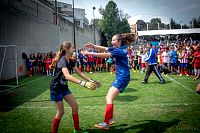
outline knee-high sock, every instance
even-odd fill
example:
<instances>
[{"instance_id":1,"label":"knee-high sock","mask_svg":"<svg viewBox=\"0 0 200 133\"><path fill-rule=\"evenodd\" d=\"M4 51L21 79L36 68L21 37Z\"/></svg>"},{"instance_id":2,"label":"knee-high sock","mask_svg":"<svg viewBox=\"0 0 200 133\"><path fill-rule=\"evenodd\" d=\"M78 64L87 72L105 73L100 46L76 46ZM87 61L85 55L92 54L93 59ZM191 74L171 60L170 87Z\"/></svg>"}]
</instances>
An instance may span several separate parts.
<instances>
[{"instance_id":1,"label":"knee-high sock","mask_svg":"<svg viewBox=\"0 0 200 133\"><path fill-rule=\"evenodd\" d=\"M52 127L52 133L57 133L60 122L61 119L58 119L54 117Z\"/></svg>"},{"instance_id":2,"label":"knee-high sock","mask_svg":"<svg viewBox=\"0 0 200 133\"><path fill-rule=\"evenodd\" d=\"M189 72L187 67L185 70L185 74L188 75L189 75Z\"/></svg>"},{"instance_id":3,"label":"knee-high sock","mask_svg":"<svg viewBox=\"0 0 200 133\"><path fill-rule=\"evenodd\" d=\"M74 128L77 130L80 130L79 123L79 115L77 114L72 114L74 124Z\"/></svg>"},{"instance_id":4,"label":"knee-high sock","mask_svg":"<svg viewBox=\"0 0 200 133\"><path fill-rule=\"evenodd\" d=\"M181 74L184 75L184 68L181 68Z\"/></svg>"},{"instance_id":5,"label":"knee-high sock","mask_svg":"<svg viewBox=\"0 0 200 133\"><path fill-rule=\"evenodd\" d=\"M108 124L109 124L109 120L113 118L113 111L114 105L112 104L106 104L105 115L105 117L104 122Z\"/></svg>"}]
</instances>

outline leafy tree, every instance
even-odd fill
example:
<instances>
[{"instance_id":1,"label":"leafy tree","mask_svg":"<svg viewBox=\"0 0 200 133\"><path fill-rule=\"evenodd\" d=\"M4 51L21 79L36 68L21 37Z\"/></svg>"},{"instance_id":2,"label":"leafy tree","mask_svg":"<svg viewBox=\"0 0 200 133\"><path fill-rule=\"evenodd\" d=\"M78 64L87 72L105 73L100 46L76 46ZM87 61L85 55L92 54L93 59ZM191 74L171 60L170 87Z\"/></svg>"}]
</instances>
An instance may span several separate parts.
<instances>
[{"instance_id":1,"label":"leafy tree","mask_svg":"<svg viewBox=\"0 0 200 133\"><path fill-rule=\"evenodd\" d=\"M100 10L99 10L102 15L101 25L100 29L101 27L101 30L107 34L108 34L108 37L111 38L113 34L115 34L117 31L117 24L119 20L119 13L116 3L112 2L114 1L109 1L105 8L106 9L100 8Z\"/></svg>"},{"instance_id":2,"label":"leafy tree","mask_svg":"<svg viewBox=\"0 0 200 133\"><path fill-rule=\"evenodd\" d=\"M185 23L182 27L184 29L188 29L189 27L189 25L188 27Z\"/></svg>"},{"instance_id":3,"label":"leafy tree","mask_svg":"<svg viewBox=\"0 0 200 133\"><path fill-rule=\"evenodd\" d=\"M176 22L173 18L170 19L171 29L180 29L181 27L181 25Z\"/></svg>"},{"instance_id":4,"label":"leafy tree","mask_svg":"<svg viewBox=\"0 0 200 133\"><path fill-rule=\"evenodd\" d=\"M142 31L147 30L147 25L143 20L139 20L136 22L137 26L137 31Z\"/></svg>"},{"instance_id":5,"label":"leafy tree","mask_svg":"<svg viewBox=\"0 0 200 133\"><path fill-rule=\"evenodd\" d=\"M158 22L160 24L161 23L161 19L159 18L152 18L150 21L149 29L152 30L157 30L158 28Z\"/></svg>"},{"instance_id":6,"label":"leafy tree","mask_svg":"<svg viewBox=\"0 0 200 133\"><path fill-rule=\"evenodd\" d=\"M95 20L95 23L98 28L104 33L108 40L112 39L111 38L114 34L129 33L130 31L130 26L127 19L131 16L127 15L129 14L123 13L123 10L118 10L117 4L115 2L111 1L109 1L104 10L101 6L99 10L99 11L102 16L102 19Z\"/></svg>"},{"instance_id":7,"label":"leafy tree","mask_svg":"<svg viewBox=\"0 0 200 133\"><path fill-rule=\"evenodd\" d=\"M190 21L190 23L193 27L194 28L200 28L200 17L198 18L195 17L191 19L193 20Z\"/></svg>"}]
</instances>

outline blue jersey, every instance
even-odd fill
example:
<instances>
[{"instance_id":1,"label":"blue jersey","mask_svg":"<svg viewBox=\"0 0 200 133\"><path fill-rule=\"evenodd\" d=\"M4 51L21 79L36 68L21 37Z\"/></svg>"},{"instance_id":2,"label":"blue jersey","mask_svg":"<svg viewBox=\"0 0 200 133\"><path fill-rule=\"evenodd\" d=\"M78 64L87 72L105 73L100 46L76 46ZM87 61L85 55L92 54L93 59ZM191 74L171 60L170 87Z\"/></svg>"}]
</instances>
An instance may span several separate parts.
<instances>
[{"instance_id":1,"label":"blue jersey","mask_svg":"<svg viewBox=\"0 0 200 133\"><path fill-rule=\"evenodd\" d=\"M150 49L149 49L147 53L147 57L145 61L147 61L148 65L153 65L157 64L156 55L156 53L154 49L152 48Z\"/></svg>"},{"instance_id":2,"label":"blue jersey","mask_svg":"<svg viewBox=\"0 0 200 133\"><path fill-rule=\"evenodd\" d=\"M123 81L129 81L130 79L130 69L128 59L128 53L127 46L123 46L118 48L109 47L108 50L111 54L114 59L115 59L116 63L116 80Z\"/></svg>"},{"instance_id":3,"label":"blue jersey","mask_svg":"<svg viewBox=\"0 0 200 133\"><path fill-rule=\"evenodd\" d=\"M176 51L172 50L172 52L171 50L169 54L170 56L170 63L176 63L178 59L178 55Z\"/></svg>"}]
</instances>

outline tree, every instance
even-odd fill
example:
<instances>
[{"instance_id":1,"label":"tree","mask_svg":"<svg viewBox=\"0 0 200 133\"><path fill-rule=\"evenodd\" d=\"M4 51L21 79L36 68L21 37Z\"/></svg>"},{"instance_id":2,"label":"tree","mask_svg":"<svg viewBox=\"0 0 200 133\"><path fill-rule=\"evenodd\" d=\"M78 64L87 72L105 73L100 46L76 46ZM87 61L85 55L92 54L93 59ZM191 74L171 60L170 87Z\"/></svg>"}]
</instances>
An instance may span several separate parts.
<instances>
[{"instance_id":1,"label":"tree","mask_svg":"<svg viewBox=\"0 0 200 133\"><path fill-rule=\"evenodd\" d=\"M112 1L109 1L105 8L106 9L100 8L100 13L101 13L103 17L102 16L101 27L102 32L106 32L104 33L108 34L108 36L110 39L112 35L116 33L117 29L117 24L119 20L118 15L119 17L119 13L116 3Z\"/></svg>"},{"instance_id":2,"label":"tree","mask_svg":"<svg viewBox=\"0 0 200 133\"><path fill-rule=\"evenodd\" d=\"M117 5L115 2L111 1L109 1L104 10L102 7L100 7L99 12L102 16L102 19L99 20L95 22L96 26L105 34L108 40L112 39L111 38L114 34L129 33L130 31L130 26L127 19L131 16L127 15L129 14L123 13L123 10L118 10Z\"/></svg>"},{"instance_id":3,"label":"tree","mask_svg":"<svg viewBox=\"0 0 200 133\"><path fill-rule=\"evenodd\" d=\"M116 31L117 34L128 33L132 32L130 30L130 26L127 19L123 18L125 19L122 19L122 20L118 22L117 27L118 27Z\"/></svg>"},{"instance_id":4,"label":"tree","mask_svg":"<svg viewBox=\"0 0 200 133\"><path fill-rule=\"evenodd\" d=\"M181 25L176 22L173 18L170 19L171 29L181 29Z\"/></svg>"},{"instance_id":5,"label":"tree","mask_svg":"<svg viewBox=\"0 0 200 133\"><path fill-rule=\"evenodd\" d=\"M193 28L200 28L200 17L198 18L195 17L191 19L193 20L190 21L190 25L191 24Z\"/></svg>"},{"instance_id":6,"label":"tree","mask_svg":"<svg viewBox=\"0 0 200 133\"><path fill-rule=\"evenodd\" d=\"M188 29L189 27L189 25L188 27L185 23L182 27L184 29Z\"/></svg>"},{"instance_id":7,"label":"tree","mask_svg":"<svg viewBox=\"0 0 200 133\"><path fill-rule=\"evenodd\" d=\"M149 29L152 30L157 30L158 28L158 23L161 24L161 19L159 18L153 18L150 20Z\"/></svg>"},{"instance_id":8,"label":"tree","mask_svg":"<svg viewBox=\"0 0 200 133\"><path fill-rule=\"evenodd\" d=\"M136 22L137 26L137 31L142 31L147 30L147 25L143 20L139 20Z\"/></svg>"}]
</instances>

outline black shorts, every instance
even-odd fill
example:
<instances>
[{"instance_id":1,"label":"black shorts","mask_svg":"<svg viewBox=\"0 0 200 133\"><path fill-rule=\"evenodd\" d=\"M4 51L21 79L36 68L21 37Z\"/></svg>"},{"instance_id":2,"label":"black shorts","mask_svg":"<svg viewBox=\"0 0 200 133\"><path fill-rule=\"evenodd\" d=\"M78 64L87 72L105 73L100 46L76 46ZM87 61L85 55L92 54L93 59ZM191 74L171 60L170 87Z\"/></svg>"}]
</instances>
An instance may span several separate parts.
<instances>
[{"instance_id":1,"label":"black shorts","mask_svg":"<svg viewBox=\"0 0 200 133\"><path fill-rule=\"evenodd\" d=\"M51 85L50 88L50 95L51 101L53 101L57 102L62 101L64 96L71 94L71 92L68 87L68 85L62 85L60 84L58 85L54 86L56 85Z\"/></svg>"}]
</instances>

